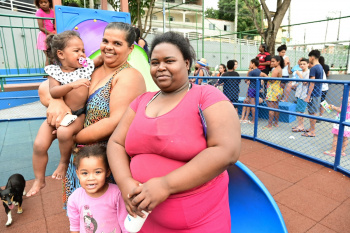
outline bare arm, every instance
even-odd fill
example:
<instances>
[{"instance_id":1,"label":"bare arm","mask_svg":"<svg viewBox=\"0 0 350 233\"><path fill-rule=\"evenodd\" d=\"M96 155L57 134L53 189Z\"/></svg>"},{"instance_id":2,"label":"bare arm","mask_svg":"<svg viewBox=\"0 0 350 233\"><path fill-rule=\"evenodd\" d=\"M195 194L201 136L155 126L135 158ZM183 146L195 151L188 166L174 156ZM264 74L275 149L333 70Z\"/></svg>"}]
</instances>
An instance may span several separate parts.
<instances>
[{"instance_id":1,"label":"bare arm","mask_svg":"<svg viewBox=\"0 0 350 233\"><path fill-rule=\"evenodd\" d=\"M310 83L309 85L307 97L305 98L305 102L309 102L310 98L311 98L311 94L314 88L315 83L311 82ZM314 75L313 77L309 77L309 79L315 79Z\"/></svg>"},{"instance_id":2,"label":"bare arm","mask_svg":"<svg viewBox=\"0 0 350 233\"><path fill-rule=\"evenodd\" d=\"M99 66L103 65L104 62L102 56L101 55L97 56L97 57L93 59L94 65L95 67L99 67Z\"/></svg>"},{"instance_id":3,"label":"bare arm","mask_svg":"<svg viewBox=\"0 0 350 233\"><path fill-rule=\"evenodd\" d=\"M270 61L266 61L266 62L259 63L259 66L262 65L268 66L267 65L269 66L271 62Z\"/></svg>"},{"instance_id":4,"label":"bare arm","mask_svg":"<svg viewBox=\"0 0 350 233\"><path fill-rule=\"evenodd\" d=\"M55 127L59 127L60 123L63 118L67 113L71 113L71 109L66 105L62 98L56 99L52 98L49 91L49 80L45 80L39 87L39 94L40 100L44 106L48 107L47 112L47 121L51 126Z\"/></svg>"},{"instance_id":5,"label":"bare arm","mask_svg":"<svg viewBox=\"0 0 350 233\"><path fill-rule=\"evenodd\" d=\"M199 186L214 178L226 170L228 166L235 163L238 159L240 152L240 127L237 114L230 102L223 101L215 104L207 108L203 112L207 122L207 143L208 147L201 152L183 166L162 177L153 178L133 190L129 197L135 196L131 201L133 205L138 206L137 214L142 216L141 210L151 211L160 203L167 199L169 195L185 191Z\"/></svg>"},{"instance_id":6,"label":"bare arm","mask_svg":"<svg viewBox=\"0 0 350 233\"><path fill-rule=\"evenodd\" d=\"M138 96L146 91L146 86L142 75L136 69L130 68L122 71L114 78L112 86L112 91L110 97L110 118L105 118L85 128L79 132L76 136L76 143L86 144L100 141L108 139L118 124L122 116L132 101Z\"/></svg>"},{"instance_id":7,"label":"bare arm","mask_svg":"<svg viewBox=\"0 0 350 233\"><path fill-rule=\"evenodd\" d=\"M334 110L340 113L341 111L341 107L337 107L333 105L330 105L332 110Z\"/></svg>"},{"instance_id":8,"label":"bare arm","mask_svg":"<svg viewBox=\"0 0 350 233\"><path fill-rule=\"evenodd\" d=\"M136 211L136 206L133 205L129 199L128 194L139 185L139 182L133 179L131 174L130 167L130 159L126 152L125 147L125 141L127 133L132 122L135 116L135 112L129 107L123 116L120 122L108 141L107 150L107 155L111 171L116 182L121 191L122 196L124 200L126 208L129 213L132 213Z\"/></svg>"},{"instance_id":9,"label":"bare arm","mask_svg":"<svg viewBox=\"0 0 350 233\"><path fill-rule=\"evenodd\" d=\"M37 19L39 30L43 32L48 35L53 34L53 33L47 30L46 29L44 25L44 19Z\"/></svg>"},{"instance_id":10,"label":"bare arm","mask_svg":"<svg viewBox=\"0 0 350 233\"><path fill-rule=\"evenodd\" d=\"M84 86L89 87L90 85L90 81L86 79L80 79L74 82L63 85L62 85L56 80L49 76L50 88L50 93L53 98L59 98L63 97L69 92L74 89L79 88L77 87Z\"/></svg>"}]
</instances>

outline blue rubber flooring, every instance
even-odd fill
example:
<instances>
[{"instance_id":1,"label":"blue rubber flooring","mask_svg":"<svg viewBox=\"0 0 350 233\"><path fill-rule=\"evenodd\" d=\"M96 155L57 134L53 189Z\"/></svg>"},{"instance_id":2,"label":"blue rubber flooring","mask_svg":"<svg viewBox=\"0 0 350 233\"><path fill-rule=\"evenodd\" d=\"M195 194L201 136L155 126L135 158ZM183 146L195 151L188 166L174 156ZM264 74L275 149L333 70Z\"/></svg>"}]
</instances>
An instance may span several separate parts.
<instances>
[{"instance_id":1,"label":"blue rubber flooring","mask_svg":"<svg viewBox=\"0 0 350 233\"><path fill-rule=\"evenodd\" d=\"M44 119L38 120L5 121L0 122L0 186L6 185L9 176L16 173L22 174L26 180L34 179L34 175L32 165L32 161L33 143L37 134L38 130ZM55 140L49 150L49 160L46 171L46 176L52 175L59 162L60 156L57 139Z\"/></svg>"}]
</instances>

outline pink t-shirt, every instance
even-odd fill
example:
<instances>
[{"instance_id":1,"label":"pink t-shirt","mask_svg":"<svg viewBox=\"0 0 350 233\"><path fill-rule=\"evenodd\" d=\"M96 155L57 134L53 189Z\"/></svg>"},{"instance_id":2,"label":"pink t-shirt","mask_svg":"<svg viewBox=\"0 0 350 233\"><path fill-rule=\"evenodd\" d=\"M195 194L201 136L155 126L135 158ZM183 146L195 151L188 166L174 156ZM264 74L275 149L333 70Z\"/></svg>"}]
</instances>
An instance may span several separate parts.
<instances>
[{"instance_id":1,"label":"pink t-shirt","mask_svg":"<svg viewBox=\"0 0 350 233\"><path fill-rule=\"evenodd\" d=\"M126 232L124 225L124 221L127 215L127 211L120 191L117 185L113 184L110 184L107 190L101 197L95 198L90 197L82 187L75 190L68 200L68 215L70 222L70 231L77 231L89 233L98 232L113 232L117 233Z\"/></svg>"},{"instance_id":2,"label":"pink t-shirt","mask_svg":"<svg viewBox=\"0 0 350 233\"><path fill-rule=\"evenodd\" d=\"M136 113L135 117L128 131L125 144L126 151L131 158L130 168L132 173L133 178L143 183L154 177L161 177L184 165L203 150L207 148L207 143L203 131L203 126L200 118L198 106L203 110L212 105L220 101L228 101L227 97L222 94L219 90L212 86L208 85L201 86L197 85L193 86L175 108L163 115L156 117L149 117L145 114L145 110L148 103L157 92L151 92L145 93L134 100L130 106Z\"/></svg>"},{"instance_id":3,"label":"pink t-shirt","mask_svg":"<svg viewBox=\"0 0 350 233\"><path fill-rule=\"evenodd\" d=\"M51 13L47 14L41 9L38 9L36 13L35 12L35 16L39 17L54 18L54 12L51 8L50 11L50 12ZM50 31L50 32L54 31L54 29L53 20L45 19L44 18L43 26L45 26L46 30Z\"/></svg>"}]
</instances>

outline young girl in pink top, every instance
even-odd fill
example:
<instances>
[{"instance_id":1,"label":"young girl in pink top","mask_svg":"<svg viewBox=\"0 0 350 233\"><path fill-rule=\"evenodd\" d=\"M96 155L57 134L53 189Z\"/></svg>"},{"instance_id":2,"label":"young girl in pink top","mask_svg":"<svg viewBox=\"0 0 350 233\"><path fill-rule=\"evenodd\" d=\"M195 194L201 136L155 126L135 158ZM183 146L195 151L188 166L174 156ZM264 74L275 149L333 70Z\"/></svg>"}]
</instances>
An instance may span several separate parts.
<instances>
[{"instance_id":1,"label":"young girl in pink top","mask_svg":"<svg viewBox=\"0 0 350 233\"><path fill-rule=\"evenodd\" d=\"M106 179L110 174L106 153L106 148L96 143L95 145L87 146L80 148L76 153L75 161L74 163L77 169L76 171L81 187L75 190L68 200L68 215L70 223L70 230L72 233L77 232L85 232L89 233L96 232L111 232L116 233L127 232L124 227L124 220L127 216L127 212L119 189L117 185L109 183L106 183Z\"/></svg>"},{"instance_id":2,"label":"young girl in pink top","mask_svg":"<svg viewBox=\"0 0 350 233\"><path fill-rule=\"evenodd\" d=\"M46 39L47 35L54 34L56 34L53 20L45 19L37 19L40 32L39 32L37 40L37 49L42 50L43 50L44 53L46 58L45 65L45 66L49 65L48 56L47 58L46 49L47 51L46 44ZM40 17L50 18L54 18L54 11L52 10L53 6L52 0L35 0L34 4L39 8L36 13L35 16Z\"/></svg>"}]
</instances>

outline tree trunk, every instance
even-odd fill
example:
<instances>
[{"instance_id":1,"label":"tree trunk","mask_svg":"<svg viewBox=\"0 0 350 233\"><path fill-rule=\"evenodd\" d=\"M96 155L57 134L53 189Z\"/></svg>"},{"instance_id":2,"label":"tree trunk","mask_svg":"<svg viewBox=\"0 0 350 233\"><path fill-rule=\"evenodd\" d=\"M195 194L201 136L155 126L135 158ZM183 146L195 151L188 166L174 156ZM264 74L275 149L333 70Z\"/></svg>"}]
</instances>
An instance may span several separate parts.
<instances>
[{"instance_id":1,"label":"tree trunk","mask_svg":"<svg viewBox=\"0 0 350 233\"><path fill-rule=\"evenodd\" d=\"M89 7L90 9L94 9L94 0L89 0Z\"/></svg>"}]
</instances>

